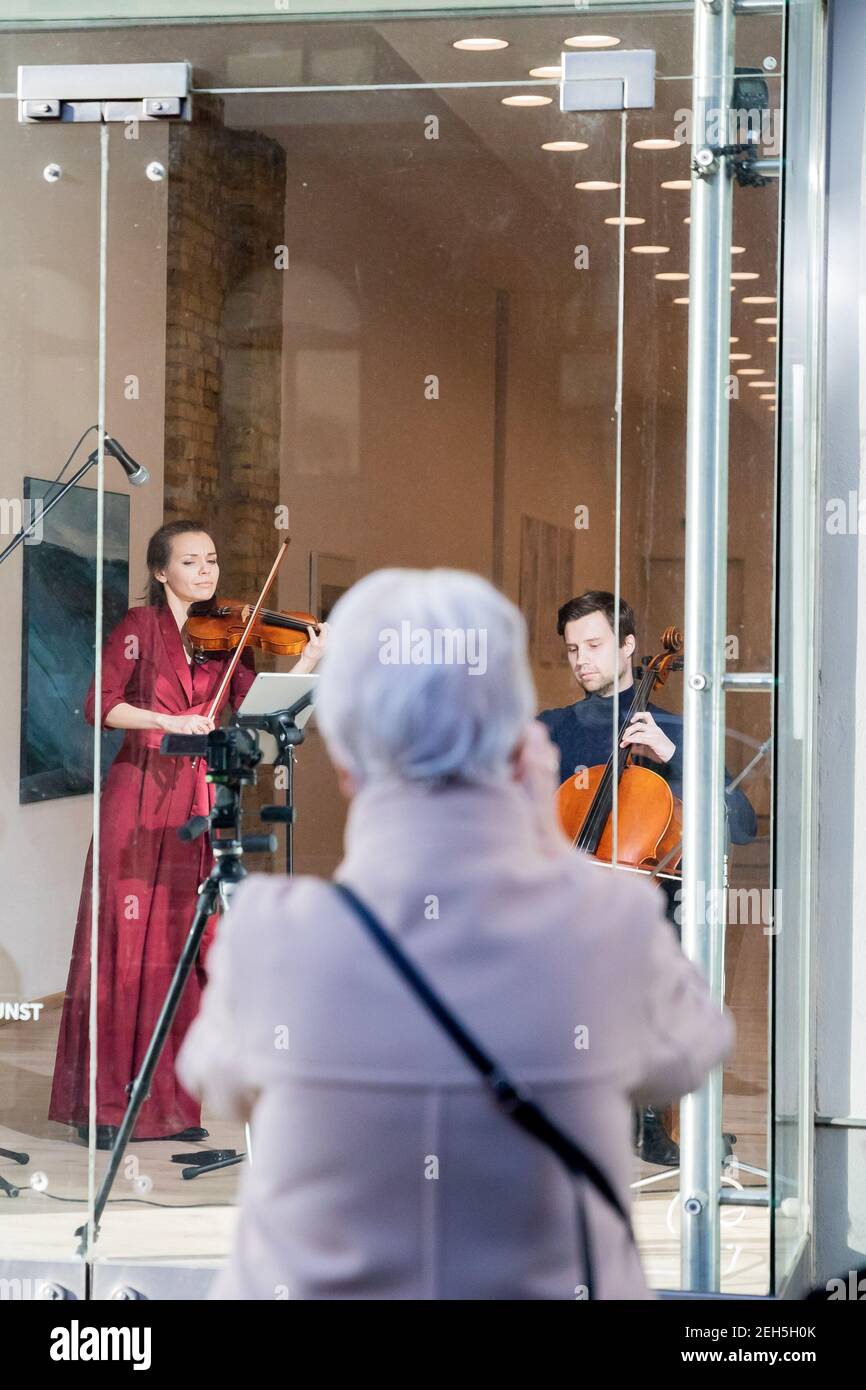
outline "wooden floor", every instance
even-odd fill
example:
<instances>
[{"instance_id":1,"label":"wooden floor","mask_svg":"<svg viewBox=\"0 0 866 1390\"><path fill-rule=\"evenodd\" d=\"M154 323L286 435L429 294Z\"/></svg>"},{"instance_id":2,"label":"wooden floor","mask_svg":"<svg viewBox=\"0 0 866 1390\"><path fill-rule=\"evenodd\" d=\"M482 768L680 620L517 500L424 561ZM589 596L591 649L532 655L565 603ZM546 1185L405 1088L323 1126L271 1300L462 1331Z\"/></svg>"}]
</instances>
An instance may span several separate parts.
<instances>
[{"instance_id":1,"label":"wooden floor","mask_svg":"<svg viewBox=\"0 0 866 1390\"><path fill-rule=\"evenodd\" d=\"M37 1027L31 1022L9 1022L0 1027L0 1147L29 1154L26 1166L0 1157L0 1176L21 1188L17 1199L0 1194L0 1249L3 1259L69 1259L76 1251L75 1229L87 1218L88 1151L71 1129L46 1119L60 1009L46 1007ZM197 1146L153 1141L129 1145L100 1229L99 1258L106 1261L217 1266L229 1251L241 1165L189 1181L183 1180L181 1166L170 1161L172 1153L210 1147L245 1149L244 1128L204 1114L203 1121L211 1136ZM763 1170L767 1164L766 1035L767 938L751 927L729 929L727 958L728 998L738 1023L737 1048L725 1073L724 1128L736 1134L735 1158ZM635 1161L635 1224L649 1280L654 1287L676 1288L679 1284L678 1176ZM767 1208L725 1208L723 1212L722 1291L761 1294L768 1290L769 1232ZM727 1182L764 1185L764 1178L735 1170ZM97 1153L96 1184L109 1155Z\"/></svg>"}]
</instances>

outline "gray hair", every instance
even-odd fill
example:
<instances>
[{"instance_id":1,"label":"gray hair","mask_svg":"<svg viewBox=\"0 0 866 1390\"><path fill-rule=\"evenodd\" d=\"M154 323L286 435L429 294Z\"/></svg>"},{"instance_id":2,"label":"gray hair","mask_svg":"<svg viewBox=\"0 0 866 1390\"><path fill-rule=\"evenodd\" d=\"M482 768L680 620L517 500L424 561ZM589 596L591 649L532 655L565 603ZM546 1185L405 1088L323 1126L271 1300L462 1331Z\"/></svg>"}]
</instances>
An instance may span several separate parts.
<instances>
[{"instance_id":1,"label":"gray hair","mask_svg":"<svg viewBox=\"0 0 866 1390\"><path fill-rule=\"evenodd\" d=\"M315 696L316 716L330 755L362 785L389 778L430 786L444 781L491 782L506 780L509 760L535 710L535 692L527 655L526 626L518 609L481 576L449 569L417 570L384 569L367 575L339 599L329 619L329 639Z\"/></svg>"}]
</instances>

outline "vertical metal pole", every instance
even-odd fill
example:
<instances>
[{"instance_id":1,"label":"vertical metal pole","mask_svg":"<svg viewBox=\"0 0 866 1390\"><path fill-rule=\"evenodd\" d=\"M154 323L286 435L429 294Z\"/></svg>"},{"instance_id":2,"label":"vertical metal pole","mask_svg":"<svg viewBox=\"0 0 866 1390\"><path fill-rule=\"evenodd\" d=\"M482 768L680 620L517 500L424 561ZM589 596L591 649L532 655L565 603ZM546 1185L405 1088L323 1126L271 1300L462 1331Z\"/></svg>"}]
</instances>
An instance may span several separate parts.
<instances>
[{"instance_id":1,"label":"vertical metal pole","mask_svg":"<svg viewBox=\"0 0 866 1390\"><path fill-rule=\"evenodd\" d=\"M724 986L724 657L727 563L728 407L725 379L729 373L731 208L732 190L726 165L707 156L707 145L725 144L733 79L733 0L695 0L693 83L693 154L701 173L693 177L691 205L686 493L685 586L684 806L682 940L685 952L704 972L714 997L721 1005ZM716 1069L702 1090L685 1098L681 1106L681 1275L683 1289L718 1290L720 1274L719 1191L721 1162L721 1069Z\"/></svg>"}]
</instances>

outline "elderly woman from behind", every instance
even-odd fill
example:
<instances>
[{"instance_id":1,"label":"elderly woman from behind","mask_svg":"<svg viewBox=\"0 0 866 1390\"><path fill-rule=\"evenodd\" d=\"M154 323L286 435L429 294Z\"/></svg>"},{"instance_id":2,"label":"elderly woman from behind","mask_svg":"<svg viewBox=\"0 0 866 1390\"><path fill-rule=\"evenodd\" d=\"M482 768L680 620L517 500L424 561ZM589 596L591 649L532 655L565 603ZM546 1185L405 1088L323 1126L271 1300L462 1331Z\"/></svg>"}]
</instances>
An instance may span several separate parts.
<instances>
[{"instance_id":1,"label":"elderly woman from behind","mask_svg":"<svg viewBox=\"0 0 866 1390\"><path fill-rule=\"evenodd\" d=\"M365 577L336 605L316 701L316 717L349 804L343 860L336 875L370 907L467 1028L593 1159L627 1209L629 1201L631 1108L635 1104L663 1105L698 1087L730 1049L733 1027L677 944L656 890L632 876L601 871L567 844L553 817L556 756L537 722L523 619L513 605L482 578L463 572L384 570ZM575 1233L574 1188L557 1158L497 1109L477 1074L383 955L331 883L307 876L254 875L243 883L208 958L209 985L178 1062L182 1084L224 1115L252 1119L255 1163L244 1171L234 1247L211 1292L216 1299L572 1299L587 1279ZM594 1257L596 1298L650 1298L626 1223L592 1185L583 1183L583 1206Z\"/></svg>"}]
</instances>

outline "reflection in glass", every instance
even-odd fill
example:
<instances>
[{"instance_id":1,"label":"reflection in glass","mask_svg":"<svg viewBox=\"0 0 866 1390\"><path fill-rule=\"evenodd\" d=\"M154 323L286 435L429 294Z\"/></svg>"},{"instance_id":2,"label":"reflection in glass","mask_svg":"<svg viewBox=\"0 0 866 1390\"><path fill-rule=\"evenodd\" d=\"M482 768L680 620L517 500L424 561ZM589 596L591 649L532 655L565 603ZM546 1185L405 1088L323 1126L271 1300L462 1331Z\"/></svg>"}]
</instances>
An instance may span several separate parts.
<instances>
[{"instance_id":1,"label":"reflection in glass","mask_svg":"<svg viewBox=\"0 0 866 1390\"><path fill-rule=\"evenodd\" d=\"M106 561L129 564L126 629L110 583L104 594L107 697L174 716L206 704L216 664L189 665L172 616L141 603L148 540L164 521L192 522L218 553L221 593L253 600L287 521L292 540L273 606L321 612L351 580L383 565L449 565L483 572L519 603L526 617L540 709L569 707L579 695L555 621L559 605L587 589L618 590L635 611L635 660L653 651L669 623L682 627L687 284L658 277L688 271L688 144L670 140L690 102L691 17L651 12L618 16L615 33L625 47L655 47L660 80L653 112L575 114L501 104L514 89L471 84L525 82L585 21L552 14L501 19L508 47L490 54L454 51L455 18L318 24L189 26L147 29L149 58L191 56L197 89L193 125L111 128L107 424L152 471L152 487L130 496L128 551L106 497ZM6 223L4 264L18 268L9 322L18 375L9 413L21 460L38 421L40 478L95 415L98 210L96 146L88 128L20 130L3 106L28 232ZM106 901L117 928L104 939L96 1124L114 1125L169 978L208 852L203 838L180 850L174 830L208 800L201 769L170 772L152 740L113 762L102 791ZM47 1107L66 971L88 948L73 938L90 826L75 802L20 806L8 846L13 872L9 994L46 999L39 1033L17 1020L7 1073L7 1147L32 1149L48 1178L48 1195L28 1195L28 1211L51 1211L51 1192L84 1198L87 1177L81 1104ZM762 1186L767 1165L767 1037L770 762L763 756L741 786L757 816L756 831L731 847L726 979L739 1040L725 1073L723 1130L737 1136L728 1180ZM197 1110L166 1078L173 1100L158 1088L113 1197L150 1197L176 1209L169 1223L143 1205L110 1208L97 1257L157 1247L163 1259L219 1259L226 1247L239 1167L184 1185L161 1136L203 1126L213 1147L245 1149L241 1126ZM772 668L773 403L743 384L731 403L729 670ZM745 296L775 289L777 189L772 185L735 199L736 272L733 297L735 346L774 381L772 330ZM315 730L300 748L295 782L297 870L328 875L340 856L344 806ZM670 1165L635 1160L636 1224L653 1284L678 1283L674 1112L655 1117L673 1146ZM763 1293L768 1283L766 1211L725 1211L724 1288ZM762 695L728 697L727 771L735 778L763 748L771 730ZM140 59L134 30L65 34L66 61ZM757 68L778 49L779 19L741 24L737 62ZM466 82L451 89L267 92L260 88ZM244 800L251 831L260 805L283 800L267 770ZM64 247L37 229L47 195L63 202ZM114 669L132 635L147 678L133 690ZM49 190L41 176L61 134L71 177ZM50 61L50 36L26 34L15 61ZM676 672L653 701L676 722L683 705ZM149 932L153 894L163 921L179 874L171 937ZM60 1057L86 1067L85 1025ZM206 956L178 1026L178 1042L204 979ZM127 493L120 473L105 474L108 492ZM164 182L144 177L152 161L168 169ZM85 1008L72 983L66 1009Z\"/></svg>"}]
</instances>

